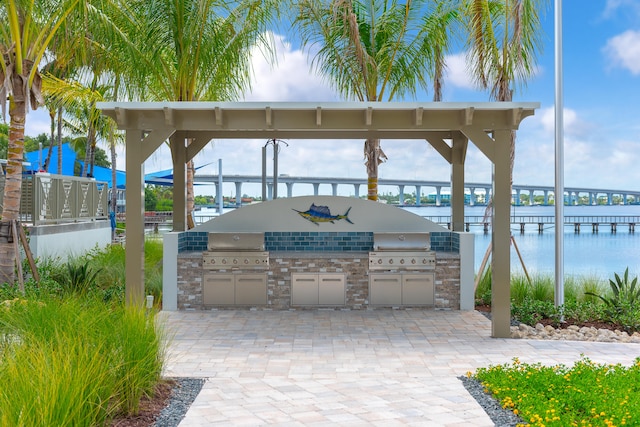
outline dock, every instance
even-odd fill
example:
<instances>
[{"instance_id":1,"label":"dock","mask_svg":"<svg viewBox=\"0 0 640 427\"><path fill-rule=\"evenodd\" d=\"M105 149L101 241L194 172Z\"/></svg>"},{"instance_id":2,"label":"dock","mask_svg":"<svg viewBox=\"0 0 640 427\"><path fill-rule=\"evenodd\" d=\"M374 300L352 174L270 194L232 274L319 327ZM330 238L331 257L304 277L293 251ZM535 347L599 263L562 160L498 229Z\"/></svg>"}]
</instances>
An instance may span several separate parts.
<instances>
[{"instance_id":1,"label":"dock","mask_svg":"<svg viewBox=\"0 0 640 427\"><path fill-rule=\"evenodd\" d=\"M629 233L634 233L636 224L640 223L640 216L626 216L622 215L608 216L564 216L564 226L573 226L575 234L579 234L583 228L591 227L591 233L598 233L602 227L608 227L612 233L617 233L619 226L625 227ZM537 227L538 233L543 233L546 228L555 227L555 216L551 215L518 215L516 216L511 216L511 224L519 227L520 233L524 233L527 226L532 226ZM465 231L470 231L470 226L482 226L485 233L489 233L490 223L490 219L483 216L465 216L464 220L465 226ZM451 228L451 216L422 216L425 218L441 225Z\"/></svg>"}]
</instances>

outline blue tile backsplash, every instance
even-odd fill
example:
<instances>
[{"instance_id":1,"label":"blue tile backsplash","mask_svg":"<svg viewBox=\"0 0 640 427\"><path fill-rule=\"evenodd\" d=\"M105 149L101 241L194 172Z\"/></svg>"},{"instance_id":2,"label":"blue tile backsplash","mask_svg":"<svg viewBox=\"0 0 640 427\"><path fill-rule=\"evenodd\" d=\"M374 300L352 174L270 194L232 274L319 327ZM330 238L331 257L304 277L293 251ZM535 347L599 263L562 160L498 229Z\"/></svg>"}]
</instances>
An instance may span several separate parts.
<instances>
[{"instance_id":1,"label":"blue tile backsplash","mask_svg":"<svg viewBox=\"0 0 640 427\"><path fill-rule=\"evenodd\" d=\"M265 250L270 251L327 252L369 252L373 246L373 233L369 232L265 232Z\"/></svg>"},{"instance_id":2,"label":"blue tile backsplash","mask_svg":"<svg viewBox=\"0 0 640 427\"><path fill-rule=\"evenodd\" d=\"M373 249L373 232L265 232L265 250L277 252L368 252ZM178 236L178 252L201 251L207 250L208 232L184 232ZM431 249L436 251L459 252L459 235L455 233L446 232L430 232Z\"/></svg>"}]
</instances>

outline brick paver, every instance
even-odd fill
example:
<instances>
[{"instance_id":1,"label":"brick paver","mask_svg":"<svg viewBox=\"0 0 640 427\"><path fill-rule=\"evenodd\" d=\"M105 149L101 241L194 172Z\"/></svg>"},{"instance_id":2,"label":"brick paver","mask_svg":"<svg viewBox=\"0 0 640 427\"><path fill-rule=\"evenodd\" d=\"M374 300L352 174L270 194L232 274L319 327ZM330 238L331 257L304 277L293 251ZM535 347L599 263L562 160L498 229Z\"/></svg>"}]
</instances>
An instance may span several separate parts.
<instances>
[{"instance_id":1,"label":"brick paver","mask_svg":"<svg viewBox=\"0 0 640 427\"><path fill-rule=\"evenodd\" d=\"M495 339L490 337L490 322L479 312L377 309L356 311L311 310L287 311L258 311L240 310L163 312L171 338L165 376L207 378L206 384L179 426L192 427L219 425L251 426L268 425L295 426L493 426L489 417L464 388L458 377L479 367L508 362L517 356L522 362L571 365L584 355L596 362L631 364L640 354L640 345L580 342Z\"/></svg>"}]
</instances>

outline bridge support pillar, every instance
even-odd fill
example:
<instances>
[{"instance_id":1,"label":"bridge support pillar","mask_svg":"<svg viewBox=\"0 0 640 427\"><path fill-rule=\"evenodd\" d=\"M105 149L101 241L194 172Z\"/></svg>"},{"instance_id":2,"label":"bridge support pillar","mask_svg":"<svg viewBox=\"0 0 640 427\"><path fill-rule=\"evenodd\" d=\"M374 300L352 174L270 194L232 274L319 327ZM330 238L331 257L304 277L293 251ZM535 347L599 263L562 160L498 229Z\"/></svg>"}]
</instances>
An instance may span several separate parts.
<instances>
[{"instance_id":1,"label":"bridge support pillar","mask_svg":"<svg viewBox=\"0 0 640 427\"><path fill-rule=\"evenodd\" d=\"M521 204L521 192L518 188L518 190L516 190L516 195L514 203L516 206L520 206Z\"/></svg>"},{"instance_id":2,"label":"bridge support pillar","mask_svg":"<svg viewBox=\"0 0 640 427\"><path fill-rule=\"evenodd\" d=\"M580 232L580 223L574 223L574 232L575 234L579 234Z\"/></svg>"},{"instance_id":3,"label":"bridge support pillar","mask_svg":"<svg viewBox=\"0 0 640 427\"><path fill-rule=\"evenodd\" d=\"M611 233L614 234L617 232L617 223L611 223Z\"/></svg>"},{"instance_id":4,"label":"bridge support pillar","mask_svg":"<svg viewBox=\"0 0 640 427\"><path fill-rule=\"evenodd\" d=\"M520 223L520 233L523 234L525 233L525 223Z\"/></svg>"},{"instance_id":5,"label":"bridge support pillar","mask_svg":"<svg viewBox=\"0 0 640 427\"><path fill-rule=\"evenodd\" d=\"M441 206L441 188L443 187L436 187L436 198L435 202L436 206Z\"/></svg>"},{"instance_id":6,"label":"bridge support pillar","mask_svg":"<svg viewBox=\"0 0 640 427\"><path fill-rule=\"evenodd\" d=\"M319 183L313 183L314 195L314 196L318 196L319 192Z\"/></svg>"},{"instance_id":7,"label":"bridge support pillar","mask_svg":"<svg viewBox=\"0 0 640 427\"><path fill-rule=\"evenodd\" d=\"M544 229L544 223L538 223L538 233L541 234L543 233Z\"/></svg>"},{"instance_id":8,"label":"bridge support pillar","mask_svg":"<svg viewBox=\"0 0 640 427\"><path fill-rule=\"evenodd\" d=\"M292 196L293 183L286 183L287 191L287 197L289 198L293 197Z\"/></svg>"},{"instance_id":9,"label":"bridge support pillar","mask_svg":"<svg viewBox=\"0 0 640 427\"><path fill-rule=\"evenodd\" d=\"M549 205L549 192L548 190L544 190L544 202L543 200L544 205Z\"/></svg>"},{"instance_id":10,"label":"bridge support pillar","mask_svg":"<svg viewBox=\"0 0 640 427\"><path fill-rule=\"evenodd\" d=\"M237 182L235 183L236 191L236 207L241 207L242 201L242 182Z\"/></svg>"},{"instance_id":11,"label":"bridge support pillar","mask_svg":"<svg viewBox=\"0 0 640 427\"><path fill-rule=\"evenodd\" d=\"M359 192L360 184L354 184L354 189L355 197L358 198L359 198Z\"/></svg>"},{"instance_id":12,"label":"bridge support pillar","mask_svg":"<svg viewBox=\"0 0 640 427\"><path fill-rule=\"evenodd\" d=\"M332 194L333 196L337 196L337 191L338 185L339 184L335 183L330 184L332 185Z\"/></svg>"},{"instance_id":13,"label":"bridge support pillar","mask_svg":"<svg viewBox=\"0 0 640 427\"><path fill-rule=\"evenodd\" d=\"M420 185L416 185L415 187L416 191L416 206L421 206L421 187Z\"/></svg>"},{"instance_id":14,"label":"bridge support pillar","mask_svg":"<svg viewBox=\"0 0 640 427\"><path fill-rule=\"evenodd\" d=\"M634 233L635 231L635 223L629 223L629 233Z\"/></svg>"},{"instance_id":15,"label":"bridge support pillar","mask_svg":"<svg viewBox=\"0 0 640 427\"><path fill-rule=\"evenodd\" d=\"M607 205L612 205L613 203L613 194L611 193L607 193Z\"/></svg>"},{"instance_id":16,"label":"bridge support pillar","mask_svg":"<svg viewBox=\"0 0 640 427\"><path fill-rule=\"evenodd\" d=\"M596 223L592 223L592 233L598 233L598 225L600 224Z\"/></svg>"},{"instance_id":17,"label":"bridge support pillar","mask_svg":"<svg viewBox=\"0 0 640 427\"><path fill-rule=\"evenodd\" d=\"M470 206L474 206L476 201L475 198L475 188L471 187L470 188L470 195L469 204Z\"/></svg>"},{"instance_id":18,"label":"bridge support pillar","mask_svg":"<svg viewBox=\"0 0 640 427\"><path fill-rule=\"evenodd\" d=\"M404 185L399 185L399 205L404 205Z\"/></svg>"}]
</instances>

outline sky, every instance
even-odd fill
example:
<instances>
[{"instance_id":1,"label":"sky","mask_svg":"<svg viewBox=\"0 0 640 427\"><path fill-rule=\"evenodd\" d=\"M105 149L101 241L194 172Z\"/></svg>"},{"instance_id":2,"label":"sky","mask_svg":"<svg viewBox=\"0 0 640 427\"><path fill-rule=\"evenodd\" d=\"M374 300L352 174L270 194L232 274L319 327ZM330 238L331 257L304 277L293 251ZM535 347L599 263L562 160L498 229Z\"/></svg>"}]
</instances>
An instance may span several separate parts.
<instances>
[{"instance_id":1,"label":"sky","mask_svg":"<svg viewBox=\"0 0 640 427\"><path fill-rule=\"evenodd\" d=\"M640 183L640 0L563 0L563 28L564 186L639 191ZM524 119L517 134L513 184L553 186L555 177L554 105L555 87L554 64L554 2L549 0L548 8L543 14L543 51L539 54L537 74L522 88L517 88L513 100L517 102L540 102L540 108L533 117ZM277 64L271 67L257 51L253 57L254 71L251 90L245 93L243 99L249 101L329 102L342 100L321 77L311 71L309 54L300 50L299 42L284 34L274 33L278 56ZM280 150L278 172L292 176L313 176L351 178L366 178L363 154L363 141L287 140ZM383 141L381 146L389 159L379 167L379 179L435 180L446 181L450 179L450 166L424 141ZM266 144L264 140L241 141L215 140L195 158L196 166L203 166L198 173L218 174L218 159L222 159L222 174L261 174L261 148ZM467 76L463 49L448 55L443 102L489 102L489 93L477 90ZM491 163L470 143L464 176L467 182L491 182ZM32 136L49 132L49 117L44 108L28 113L25 133ZM145 173L171 168L170 155L163 147L145 162ZM261 193L260 184L244 184L242 193L258 197ZM214 195L214 186L197 186L195 194ZM311 194L310 186L294 186L294 195ZM353 195L353 186L339 186L339 195ZM235 186L224 185L223 196L235 196ZM433 94L423 92L416 101L430 102ZM125 154L121 149L118 158L118 169L124 169ZM381 186L378 193L397 193L397 188ZM320 185L320 194L331 194L331 187ZM272 150L268 148L268 173L271 173ZM278 194L287 194L283 185Z\"/></svg>"}]
</instances>

